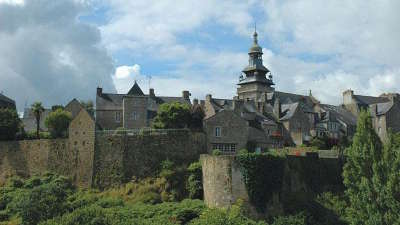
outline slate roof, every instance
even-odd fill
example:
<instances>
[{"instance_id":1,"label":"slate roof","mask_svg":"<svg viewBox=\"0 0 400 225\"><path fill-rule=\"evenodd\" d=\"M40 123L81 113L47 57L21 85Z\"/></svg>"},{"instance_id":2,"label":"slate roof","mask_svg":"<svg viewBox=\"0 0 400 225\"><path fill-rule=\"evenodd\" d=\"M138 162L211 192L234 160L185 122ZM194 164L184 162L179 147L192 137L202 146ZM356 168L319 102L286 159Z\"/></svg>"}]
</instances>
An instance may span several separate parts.
<instances>
[{"instance_id":1,"label":"slate roof","mask_svg":"<svg viewBox=\"0 0 400 225\"><path fill-rule=\"evenodd\" d=\"M297 102L296 103L286 104L282 104L281 106L282 114L283 116L279 119L282 121L291 119L294 115L296 111L299 106L299 103Z\"/></svg>"},{"instance_id":2,"label":"slate roof","mask_svg":"<svg viewBox=\"0 0 400 225\"><path fill-rule=\"evenodd\" d=\"M133 87L132 85L132 87L128 92L127 94L130 95L140 96L144 96L144 94L140 87L139 86L135 80Z\"/></svg>"},{"instance_id":3,"label":"slate roof","mask_svg":"<svg viewBox=\"0 0 400 225\"><path fill-rule=\"evenodd\" d=\"M302 107L305 112L313 112L313 106L317 101L316 99L310 96L307 96L289 93L275 91L274 94L273 98L278 98L280 102L282 105L287 104L292 104L298 102L303 102Z\"/></svg>"},{"instance_id":4,"label":"slate roof","mask_svg":"<svg viewBox=\"0 0 400 225\"><path fill-rule=\"evenodd\" d=\"M376 97L370 96L354 95L354 98L360 103L365 105L369 105L378 103L382 103L390 101L388 98L384 97Z\"/></svg>"},{"instance_id":5,"label":"slate roof","mask_svg":"<svg viewBox=\"0 0 400 225\"><path fill-rule=\"evenodd\" d=\"M389 102L379 103L376 104L377 108L377 113L375 114L379 115L383 115L387 113L392 107L393 107L394 103L390 101Z\"/></svg>"},{"instance_id":6,"label":"slate roof","mask_svg":"<svg viewBox=\"0 0 400 225\"><path fill-rule=\"evenodd\" d=\"M321 109L327 112L329 112L329 119L334 120L334 121L339 120L343 122L348 125L356 126L357 124L357 117L343 107L341 106L337 106L325 104L321 104Z\"/></svg>"},{"instance_id":7,"label":"slate roof","mask_svg":"<svg viewBox=\"0 0 400 225\"><path fill-rule=\"evenodd\" d=\"M158 111L158 106L164 103L181 102L179 103L191 104L190 99L186 99L182 97L157 96L145 95L137 83L135 82L134 84L127 94L121 94L103 93L99 96L98 94L96 97L96 110L122 110L123 100L124 97L134 96L135 97L145 97L149 98L148 105L148 110L153 111Z\"/></svg>"},{"instance_id":8,"label":"slate roof","mask_svg":"<svg viewBox=\"0 0 400 225\"><path fill-rule=\"evenodd\" d=\"M0 101L6 102L11 104L15 104L15 101L0 93Z\"/></svg>"}]
</instances>

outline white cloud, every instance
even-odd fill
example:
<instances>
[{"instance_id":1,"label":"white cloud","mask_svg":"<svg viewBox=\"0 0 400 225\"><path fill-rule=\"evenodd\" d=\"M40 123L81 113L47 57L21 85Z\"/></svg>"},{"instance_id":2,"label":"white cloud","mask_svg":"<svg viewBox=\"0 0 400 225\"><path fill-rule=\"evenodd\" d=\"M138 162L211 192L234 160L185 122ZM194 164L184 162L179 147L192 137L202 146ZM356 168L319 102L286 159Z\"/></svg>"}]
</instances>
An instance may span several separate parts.
<instances>
[{"instance_id":1,"label":"white cloud","mask_svg":"<svg viewBox=\"0 0 400 225\"><path fill-rule=\"evenodd\" d=\"M118 93L127 93L133 84L135 80L142 82L142 80L143 82L145 77L140 73L140 65L136 64L135 64L131 66L120 66L116 68L115 73L112 77L113 81L114 84Z\"/></svg>"},{"instance_id":2,"label":"white cloud","mask_svg":"<svg viewBox=\"0 0 400 225\"><path fill-rule=\"evenodd\" d=\"M0 0L0 4L4 4L17 5L24 5L25 3L25 1L23 0Z\"/></svg>"},{"instance_id":3,"label":"white cloud","mask_svg":"<svg viewBox=\"0 0 400 225\"><path fill-rule=\"evenodd\" d=\"M20 111L25 103L30 104L34 101L42 101L47 107L56 104L65 104L73 98L85 99L94 99L96 86L100 85L111 92L115 90L111 77L114 72L113 62L106 50L100 43L101 39L99 30L95 27L78 22L78 15L87 10L87 5L76 1L64 0L48 1L27 1L22 5L0 4L0 89L7 95L15 100Z\"/></svg>"}]
</instances>

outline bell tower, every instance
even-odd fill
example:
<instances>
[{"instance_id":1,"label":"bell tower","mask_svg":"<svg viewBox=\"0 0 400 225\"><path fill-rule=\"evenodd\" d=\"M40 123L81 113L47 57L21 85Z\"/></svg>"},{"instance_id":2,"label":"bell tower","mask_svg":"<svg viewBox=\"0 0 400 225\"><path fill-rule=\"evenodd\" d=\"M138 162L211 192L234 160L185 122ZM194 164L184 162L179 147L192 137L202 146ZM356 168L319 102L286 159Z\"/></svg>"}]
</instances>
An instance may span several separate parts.
<instances>
[{"instance_id":1,"label":"bell tower","mask_svg":"<svg viewBox=\"0 0 400 225\"><path fill-rule=\"evenodd\" d=\"M253 100L256 102L265 101L265 93L272 92L274 91L273 85L272 76L269 70L263 65L263 61L262 56L263 54L261 46L258 45L258 35L255 29L253 36L253 44L249 50L249 65L242 70L242 74L239 79L238 87L237 92L239 99L248 100Z\"/></svg>"}]
</instances>

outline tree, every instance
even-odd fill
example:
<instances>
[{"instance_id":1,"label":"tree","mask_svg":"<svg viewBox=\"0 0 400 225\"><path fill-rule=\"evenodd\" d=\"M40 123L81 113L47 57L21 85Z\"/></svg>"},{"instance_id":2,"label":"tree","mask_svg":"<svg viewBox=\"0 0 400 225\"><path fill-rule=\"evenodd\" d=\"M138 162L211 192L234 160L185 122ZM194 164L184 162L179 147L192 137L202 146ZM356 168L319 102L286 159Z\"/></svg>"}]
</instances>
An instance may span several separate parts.
<instances>
[{"instance_id":1,"label":"tree","mask_svg":"<svg viewBox=\"0 0 400 225\"><path fill-rule=\"evenodd\" d=\"M394 150L393 135L390 135L388 143L383 147L381 142L372 125L372 119L369 112L361 111L357 127L357 131L353 139L353 142L350 148L346 150L347 159L344 168L343 176L346 189L345 193L350 203L346 213L350 224L399 224L400 220L398 213L400 210L400 184L399 180L400 170L400 161L399 152Z\"/></svg>"},{"instance_id":2,"label":"tree","mask_svg":"<svg viewBox=\"0 0 400 225\"><path fill-rule=\"evenodd\" d=\"M80 101L81 104L85 109L91 116L94 116L94 105L92 100L87 100L89 101Z\"/></svg>"},{"instance_id":3,"label":"tree","mask_svg":"<svg viewBox=\"0 0 400 225\"><path fill-rule=\"evenodd\" d=\"M19 130L20 126L20 121L17 113L14 109L4 108L0 108L0 140L14 140L16 136L16 134Z\"/></svg>"},{"instance_id":4,"label":"tree","mask_svg":"<svg viewBox=\"0 0 400 225\"><path fill-rule=\"evenodd\" d=\"M32 113L34 114L36 121L36 135L39 140L40 136L40 122L42 114L44 111L45 110L41 102L36 102L34 103L33 103L31 107L32 107Z\"/></svg>"},{"instance_id":5,"label":"tree","mask_svg":"<svg viewBox=\"0 0 400 225\"><path fill-rule=\"evenodd\" d=\"M56 111L51 112L47 118L46 119L45 124L49 129L51 133L52 137L58 138L61 137L65 137L67 133L67 131L69 124L72 119L72 115L68 112L61 109L57 109Z\"/></svg>"},{"instance_id":6,"label":"tree","mask_svg":"<svg viewBox=\"0 0 400 225\"><path fill-rule=\"evenodd\" d=\"M205 116L205 114L202 108L199 104L192 106L191 114L191 118L190 125L189 123L190 128L195 129L199 129L201 130L203 126L203 119Z\"/></svg>"},{"instance_id":7,"label":"tree","mask_svg":"<svg viewBox=\"0 0 400 225\"><path fill-rule=\"evenodd\" d=\"M53 105L51 108L52 111L56 111L58 109L62 109L63 111L65 107L62 105Z\"/></svg>"},{"instance_id":8,"label":"tree","mask_svg":"<svg viewBox=\"0 0 400 225\"><path fill-rule=\"evenodd\" d=\"M166 129L183 128L188 127L189 122L190 124L191 113L189 105L177 102L172 102L174 103L165 103L161 105L158 111L153 123L153 127L157 129Z\"/></svg>"}]
</instances>

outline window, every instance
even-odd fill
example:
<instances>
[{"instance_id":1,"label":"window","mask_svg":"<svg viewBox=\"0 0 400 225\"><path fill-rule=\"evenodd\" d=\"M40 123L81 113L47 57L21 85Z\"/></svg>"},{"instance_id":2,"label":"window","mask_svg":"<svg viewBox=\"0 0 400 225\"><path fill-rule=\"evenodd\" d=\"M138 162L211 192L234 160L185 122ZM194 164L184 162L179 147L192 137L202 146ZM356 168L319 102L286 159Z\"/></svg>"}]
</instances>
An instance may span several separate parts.
<instances>
[{"instance_id":1,"label":"window","mask_svg":"<svg viewBox=\"0 0 400 225\"><path fill-rule=\"evenodd\" d=\"M221 127L215 127L215 137L221 137Z\"/></svg>"},{"instance_id":2,"label":"window","mask_svg":"<svg viewBox=\"0 0 400 225\"><path fill-rule=\"evenodd\" d=\"M132 114L132 118L133 120L137 120L138 116L136 111L135 110Z\"/></svg>"},{"instance_id":3,"label":"window","mask_svg":"<svg viewBox=\"0 0 400 225\"><path fill-rule=\"evenodd\" d=\"M215 150L215 149L219 150L224 154L232 154L236 153L236 144L224 143L215 143L212 145L212 149Z\"/></svg>"},{"instance_id":4,"label":"window","mask_svg":"<svg viewBox=\"0 0 400 225\"><path fill-rule=\"evenodd\" d=\"M115 115L115 120L118 124L120 122L121 118L121 113L120 112L116 112Z\"/></svg>"}]
</instances>

